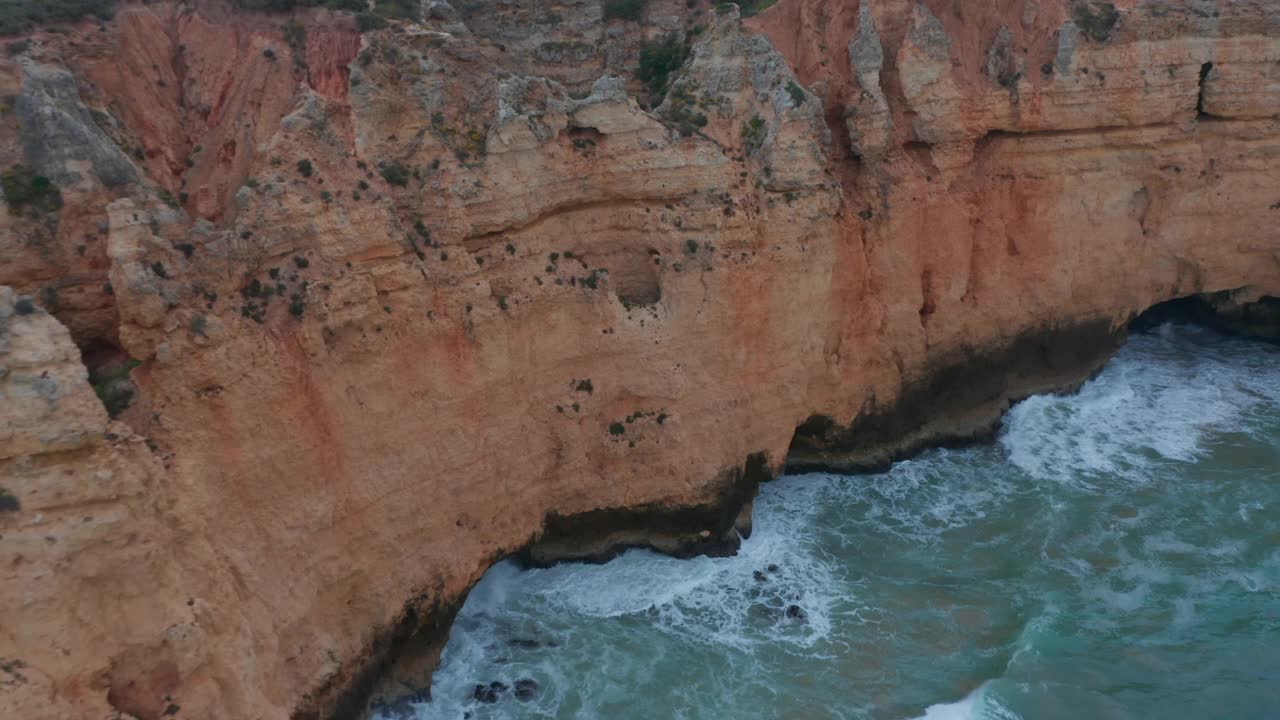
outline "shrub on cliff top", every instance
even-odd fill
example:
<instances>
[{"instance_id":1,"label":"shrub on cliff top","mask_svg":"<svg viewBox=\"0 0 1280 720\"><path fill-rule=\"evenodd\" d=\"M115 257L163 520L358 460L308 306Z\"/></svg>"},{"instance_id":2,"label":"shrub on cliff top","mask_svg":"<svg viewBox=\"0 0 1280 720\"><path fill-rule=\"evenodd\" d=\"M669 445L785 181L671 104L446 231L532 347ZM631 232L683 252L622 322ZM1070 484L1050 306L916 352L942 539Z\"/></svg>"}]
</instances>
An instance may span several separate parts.
<instances>
[{"instance_id":1,"label":"shrub on cliff top","mask_svg":"<svg viewBox=\"0 0 1280 720\"><path fill-rule=\"evenodd\" d=\"M656 42L647 42L642 45L640 53L639 66L636 72L637 78L646 84L652 94L655 103L660 101L667 88L670 75L681 67L687 59L689 48L675 33L668 33Z\"/></svg>"},{"instance_id":2,"label":"shrub on cliff top","mask_svg":"<svg viewBox=\"0 0 1280 720\"><path fill-rule=\"evenodd\" d=\"M806 94L803 88L794 81L790 81L787 86L787 90L793 102L794 106L799 107L806 101Z\"/></svg>"},{"instance_id":3,"label":"shrub on cliff top","mask_svg":"<svg viewBox=\"0 0 1280 720\"><path fill-rule=\"evenodd\" d=\"M0 35L9 35L27 32L37 25L58 22L65 22L78 20L87 16L94 16L104 20L110 19L114 14L115 0L0 0Z\"/></svg>"},{"instance_id":4,"label":"shrub on cliff top","mask_svg":"<svg viewBox=\"0 0 1280 720\"><path fill-rule=\"evenodd\" d=\"M368 11L361 11L356 16L356 22L359 32L364 33L384 28L388 25L386 20L380 16Z\"/></svg>"},{"instance_id":5,"label":"shrub on cliff top","mask_svg":"<svg viewBox=\"0 0 1280 720\"><path fill-rule=\"evenodd\" d=\"M387 17L402 19L417 19L419 10L419 5L418 0L376 0L374 10L377 14Z\"/></svg>"},{"instance_id":6,"label":"shrub on cliff top","mask_svg":"<svg viewBox=\"0 0 1280 720\"><path fill-rule=\"evenodd\" d=\"M605 21L618 19L636 22L641 20L646 0L605 0L603 11Z\"/></svg>"},{"instance_id":7,"label":"shrub on cliff top","mask_svg":"<svg viewBox=\"0 0 1280 720\"><path fill-rule=\"evenodd\" d=\"M0 175L0 189L2 189L11 214L17 215L25 208L31 208L38 211L51 212L60 209L62 205L62 199L60 191L48 178L38 174L30 167L20 164L13 166Z\"/></svg>"},{"instance_id":8,"label":"shrub on cliff top","mask_svg":"<svg viewBox=\"0 0 1280 720\"><path fill-rule=\"evenodd\" d=\"M408 168L398 161L394 161L380 166L380 173L386 182L392 185L402 187L407 186L410 175Z\"/></svg>"},{"instance_id":9,"label":"shrub on cliff top","mask_svg":"<svg viewBox=\"0 0 1280 720\"><path fill-rule=\"evenodd\" d=\"M1085 35L1095 42L1105 42L1119 20L1120 13L1112 3L1095 0L1081 0L1072 6L1072 20Z\"/></svg>"},{"instance_id":10,"label":"shrub on cliff top","mask_svg":"<svg viewBox=\"0 0 1280 720\"><path fill-rule=\"evenodd\" d=\"M341 4L330 0L232 0L232 4L239 9L270 12L284 12L306 7L327 6L342 10Z\"/></svg>"},{"instance_id":11,"label":"shrub on cliff top","mask_svg":"<svg viewBox=\"0 0 1280 720\"><path fill-rule=\"evenodd\" d=\"M742 17L751 17L764 11L776 4L778 0L743 0L740 6Z\"/></svg>"},{"instance_id":12,"label":"shrub on cliff top","mask_svg":"<svg viewBox=\"0 0 1280 720\"><path fill-rule=\"evenodd\" d=\"M377 0L372 11L369 10L366 0L232 0L233 5L241 9L268 12L286 12L309 7L325 7L334 10L356 13L358 25L362 32L367 30L385 26L384 18L417 19L418 9L417 0Z\"/></svg>"}]
</instances>

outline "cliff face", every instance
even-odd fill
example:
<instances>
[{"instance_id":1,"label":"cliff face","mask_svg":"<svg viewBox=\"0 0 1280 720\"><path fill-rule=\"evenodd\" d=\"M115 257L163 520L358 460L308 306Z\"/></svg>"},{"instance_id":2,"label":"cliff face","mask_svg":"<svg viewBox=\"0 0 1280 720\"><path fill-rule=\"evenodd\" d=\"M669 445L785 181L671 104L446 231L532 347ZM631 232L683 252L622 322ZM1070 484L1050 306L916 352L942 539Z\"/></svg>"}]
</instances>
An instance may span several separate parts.
<instances>
[{"instance_id":1,"label":"cliff face","mask_svg":"<svg viewBox=\"0 0 1280 720\"><path fill-rule=\"evenodd\" d=\"M314 9L291 16L238 12L218 2L122 4L112 21L41 31L0 59L0 170L23 164L55 184L61 200L6 180L1 228L0 331L0 705L12 717L267 718L344 716L423 687L453 610L492 561L519 551L530 562L599 557L637 543L680 554L727 551L748 528L754 485L784 468L874 466L926 444L983 435L1016 397L1072 386L1101 365L1136 313L1169 298L1227 291L1234 304L1280 294L1280 128L1276 124L1280 29L1266 2L947 2L786 0L746 21L732 8L649 0L640 22L604 18L599 2L579 0L546 12L497 3L428 4L423 21L360 33L350 15ZM631 74L643 41L683 33L691 47L664 95ZM112 420L91 392L89 379L118 414Z\"/></svg>"}]
</instances>

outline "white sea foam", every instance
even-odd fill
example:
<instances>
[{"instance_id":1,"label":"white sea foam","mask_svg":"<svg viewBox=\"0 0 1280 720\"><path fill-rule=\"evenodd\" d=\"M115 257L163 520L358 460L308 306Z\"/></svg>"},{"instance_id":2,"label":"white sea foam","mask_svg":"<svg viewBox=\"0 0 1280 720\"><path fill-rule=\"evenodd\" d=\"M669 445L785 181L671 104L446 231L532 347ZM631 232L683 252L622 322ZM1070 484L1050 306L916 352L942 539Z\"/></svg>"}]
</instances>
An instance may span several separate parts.
<instances>
[{"instance_id":1,"label":"white sea foam","mask_svg":"<svg viewBox=\"0 0 1280 720\"><path fill-rule=\"evenodd\" d=\"M926 708L925 713L913 720L1019 720L1019 715L1007 709L989 697L990 682L981 685L964 698L956 702L935 704Z\"/></svg>"},{"instance_id":2,"label":"white sea foam","mask_svg":"<svg viewBox=\"0 0 1280 720\"><path fill-rule=\"evenodd\" d=\"M923 715L919 716L916 720L973 720L978 717L975 712L977 701L975 697L976 693L954 703L936 704L928 707Z\"/></svg>"},{"instance_id":3,"label":"white sea foam","mask_svg":"<svg viewBox=\"0 0 1280 720\"><path fill-rule=\"evenodd\" d=\"M813 658L822 652L813 648L830 635L836 605L849 599L837 596L840 584L833 576L833 560L817 552L807 531L829 485L820 475L807 483L766 486L757 502L756 529L734 557L679 560L643 550L632 550L604 565L567 564L524 572L508 561L495 566L473 590L453 630L434 684L434 702L418 706L420 717L454 717L470 711L474 717L505 717L516 710L560 717L593 717L599 714L587 707L575 708L582 698L567 698L566 687L592 693L597 701L622 687L607 675L574 677L574 668L544 660L534 666L508 664L521 651L510 643L567 644L575 641L545 627L546 622L569 617L579 622L642 622L642 627L672 636L678 642L738 651L749 662L753 647L792 648ZM532 703L498 707L479 703L469 696L473 685L496 679L512 686L520 673L541 678L547 689ZM626 669L627 685L643 684L645 674L662 661L660 656L644 658L607 644L594 650L590 668L598 674L602 668ZM662 654L665 644L649 641L642 650ZM616 625L615 641L626 636L626 625ZM719 691L732 694L733 686Z\"/></svg>"},{"instance_id":4,"label":"white sea foam","mask_svg":"<svg viewBox=\"0 0 1280 720\"><path fill-rule=\"evenodd\" d=\"M1067 482L1087 487L1099 476L1118 477L1140 482L1151 479L1153 469L1162 462L1192 462L1206 452L1210 436L1231 432L1248 432L1258 407L1280 403L1280 369L1269 350L1231 345L1208 345L1204 333L1164 330L1159 334L1134 336L1104 371L1071 396L1040 395L1022 401L1009 412L1000 441L1014 464L1037 479ZM1244 352L1264 357L1241 357Z\"/></svg>"},{"instance_id":5,"label":"white sea foam","mask_svg":"<svg viewBox=\"0 0 1280 720\"><path fill-rule=\"evenodd\" d=\"M744 542L734 557L679 560L642 550L631 550L616 561L602 565L562 565L521 575L522 592L551 611L598 618L616 618L648 612L656 614L658 627L667 632L690 635L691 639L742 648L761 642L779 642L810 646L829 632L832 580L830 563L815 555L803 531L817 507L818 485L805 492L788 492L773 499L767 487L756 532ZM750 609L762 606L779 614L774 628L752 622ZM793 604L803 609L805 623L786 622L785 608ZM762 573L764 581L755 580L756 572Z\"/></svg>"}]
</instances>

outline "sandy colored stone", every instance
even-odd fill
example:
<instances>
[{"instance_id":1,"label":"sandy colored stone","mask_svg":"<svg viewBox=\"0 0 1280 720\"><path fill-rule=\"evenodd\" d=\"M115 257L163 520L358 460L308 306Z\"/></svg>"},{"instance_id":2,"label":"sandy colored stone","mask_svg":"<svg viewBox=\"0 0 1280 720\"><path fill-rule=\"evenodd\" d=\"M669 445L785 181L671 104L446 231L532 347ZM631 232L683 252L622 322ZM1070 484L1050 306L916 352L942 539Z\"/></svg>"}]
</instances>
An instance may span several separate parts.
<instances>
[{"instance_id":1,"label":"sandy colored stone","mask_svg":"<svg viewBox=\"0 0 1280 720\"><path fill-rule=\"evenodd\" d=\"M304 718L357 715L371 696L392 698L424 683L452 611L492 562L521 551L533 562L608 554L617 544L651 544L675 553L726 550L748 527L753 484L794 460L862 468L931 442L983 433L1014 398L1079 382L1137 313L1171 297L1236 290L1240 299L1280 295L1280 138L1272 87L1280 34L1265 2L1233 2L1202 19L1192 3L1120 2L1114 27L1080 29L1067 2L1007 0L992 3L783 1L756 18L654 0L641 23L603 22L598 2L569 3L557 20L513 4L475 9L430 2L426 19L359 36L349 16L316 9L297 13L306 41L291 49L281 16L241 12L210 2L123 4L112 21L35 34L31 49L0 60L0 93L20 93L27 66L71 74L79 95L60 100L70 116L94 119L96 140L117 144L139 181L117 185L82 163L57 216L1 215L0 296L0 485L22 504L0 520L0 715L28 718ZM702 26L669 96L652 109L630 72L642 38ZM97 403L76 347L88 364L133 356L138 399L115 421ZM0 167L38 162L15 118L0 112ZM980 395L932 398L930 382L961 370L984 380ZM817 417L856 436L823 448L792 442ZM392 670L379 664L415 633L423 647ZM893 417L891 438L857 423ZM41 292L52 282L63 301L49 308ZM20 295L41 308L18 316Z\"/></svg>"}]
</instances>

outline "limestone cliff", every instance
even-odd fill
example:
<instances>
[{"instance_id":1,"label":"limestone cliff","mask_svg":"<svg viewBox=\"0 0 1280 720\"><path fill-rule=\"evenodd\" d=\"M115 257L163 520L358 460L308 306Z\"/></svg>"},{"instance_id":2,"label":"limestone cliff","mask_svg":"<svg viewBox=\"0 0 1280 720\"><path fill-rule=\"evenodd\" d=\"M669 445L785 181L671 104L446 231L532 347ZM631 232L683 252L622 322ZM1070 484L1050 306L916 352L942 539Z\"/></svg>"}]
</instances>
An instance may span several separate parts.
<instances>
[{"instance_id":1,"label":"limestone cliff","mask_svg":"<svg viewBox=\"0 0 1280 720\"><path fill-rule=\"evenodd\" d=\"M71 21L8 40L0 65L0 161L7 212L0 214L0 357L0 715L27 718L345 718L425 687L438 645L467 590L495 560L518 553L531 563L606 557L620 547L645 544L676 554L730 551L748 527L755 485L786 468L865 469L930 444L983 436L1017 397L1072 387L1102 364L1136 314L1166 299L1209 294L1239 322L1256 317L1241 304L1280 294L1279 19L1266 1L785 0L746 20L735 5L647 0L633 19L594 1L422 3L404 18L312 8L265 14L205 0L119 4L112 19Z\"/></svg>"}]
</instances>

